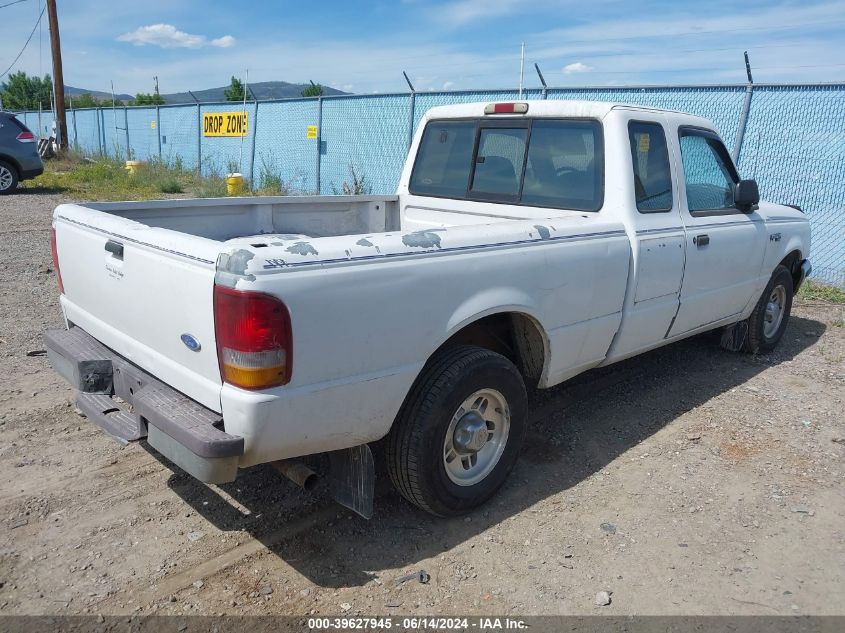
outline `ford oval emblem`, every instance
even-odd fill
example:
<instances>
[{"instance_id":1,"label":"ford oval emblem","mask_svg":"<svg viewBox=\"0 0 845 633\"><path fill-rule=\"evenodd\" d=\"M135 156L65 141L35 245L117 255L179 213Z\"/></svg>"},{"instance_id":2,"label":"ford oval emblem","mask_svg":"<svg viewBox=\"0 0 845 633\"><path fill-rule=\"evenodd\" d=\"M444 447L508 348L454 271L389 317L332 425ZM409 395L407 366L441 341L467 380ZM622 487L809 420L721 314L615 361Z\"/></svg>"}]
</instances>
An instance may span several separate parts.
<instances>
[{"instance_id":1,"label":"ford oval emblem","mask_svg":"<svg viewBox=\"0 0 845 633\"><path fill-rule=\"evenodd\" d=\"M181 340L186 347L193 351L199 351L201 347L200 343L193 335L186 333L181 335Z\"/></svg>"}]
</instances>

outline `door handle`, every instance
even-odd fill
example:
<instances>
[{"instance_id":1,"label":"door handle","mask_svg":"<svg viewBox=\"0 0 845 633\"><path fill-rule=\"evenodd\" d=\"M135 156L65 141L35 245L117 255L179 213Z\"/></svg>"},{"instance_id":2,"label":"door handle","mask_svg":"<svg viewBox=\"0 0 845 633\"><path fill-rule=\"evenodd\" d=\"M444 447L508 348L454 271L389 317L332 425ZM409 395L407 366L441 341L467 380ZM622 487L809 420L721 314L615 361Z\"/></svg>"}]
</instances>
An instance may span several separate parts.
<instances>
[{"instance_id":1,"label":"door handle","mask_svg":"<svg viewBox=\"0 0 845 633\"><path fill-rule=\"evenodd\" d=\"M696 244L699 248L708 245L710 241L709 235L705 234L700 235L693 237L693 244Z\"/></svg>"},{"instance_id":2,"label":"door handle","mask_svg":"<svg viewBox=\"0 0 845 633\"><path fill-rule=\"evenodd\" d=\"M105 245L105 250L110 253L114 257L119 260L123 260L124 250L123 244L114 240L108 240Z\"/></svg>"}]
</instances>

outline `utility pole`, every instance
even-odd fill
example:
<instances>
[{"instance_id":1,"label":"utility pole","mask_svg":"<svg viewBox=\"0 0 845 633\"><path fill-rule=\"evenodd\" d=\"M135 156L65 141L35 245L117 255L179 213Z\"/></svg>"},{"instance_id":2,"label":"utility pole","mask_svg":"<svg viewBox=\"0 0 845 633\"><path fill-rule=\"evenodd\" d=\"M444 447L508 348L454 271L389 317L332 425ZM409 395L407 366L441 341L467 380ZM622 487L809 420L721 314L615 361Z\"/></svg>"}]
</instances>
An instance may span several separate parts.
<instances>
[{"instance_id":1,"label":"utility pole","mask_svg":"<svg viewBox=\"0 0 845 633\"><path fill-rule=\"evenodd\" d=\"M56 0L46 0L48 16L53 67L54 95L57 125L57 139L60 149L64 150L68 148L66 117L64 95L64 85L59 31L56 4Z\"/></svg>"}]
</instances>

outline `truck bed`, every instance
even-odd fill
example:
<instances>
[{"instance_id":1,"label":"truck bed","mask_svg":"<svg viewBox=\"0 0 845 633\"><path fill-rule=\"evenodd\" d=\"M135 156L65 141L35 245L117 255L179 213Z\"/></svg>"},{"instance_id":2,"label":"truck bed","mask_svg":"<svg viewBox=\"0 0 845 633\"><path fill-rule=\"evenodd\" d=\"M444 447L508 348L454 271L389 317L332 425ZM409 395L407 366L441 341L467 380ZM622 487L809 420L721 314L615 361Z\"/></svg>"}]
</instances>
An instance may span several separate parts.
<instances>
[{"instance_id":1,"label":"truck bed","mask_svg":"<svg viewBox=\"0 0 845 633\"><path fill-rule=\"evenodd\" d=\"M136 202L90 203L86 207L145 225L222 242L235 238L257 236L276 236L280 238L286 235L306 236L314 238L395 230L399 228L398 196L311 196L179 199Z\"/></svg>"},{"instance_id":2,"label":"truck bed","mask_svg":"<svg viewBox=\"0 0 845 633\"><path fill-rule=\"evenodd\" d=\"M212 410L219 411L222 384L215 349L213 291L215 284L282 295L297 320L300 303L307 297L317 306L326 292L340 305L351 305L350 298L340 298L338 283L375 306L388 297L394 285L428 291L437 279L455 279L454 272L487 253L497 262L488 264L492 287L504 284L503 274L513 276L514 248L544 243L573 264L557 273L550 269L536 282L548 288L581 280L613 278L613 291L594 296L592 287L578 295L577 309L567 310L565 322L575 322L616 313L622 305L629 249L622 225L587 214L546 209L514 209L496 205L440 206L436 199L401 208L398 196L301 197L177 200L60 205L54 214L57 248L65 291L61 299L67 319L122 356ZM317 365L311 375L310 361L300 355L294 382L317 380ZM189 349L179 341L186 333L202 343L201 352ZM582 270L586 251L602 253L603 258ZM345 272L327 277L328 270L341 267ZM317 346L319 341L308 335L308 345ZM303 271L295 280L284 273ZM339 379L348 369L337 367ZM393 266L368 266L393 261Z\"/></svg>"},{"instance_id":3,"label":"truck bed","mask_svg":"<svg viewBox=\"0 0 845 633\"><path fill-rule=\"evenodd\" d=\"M569 215L573 213L549 209L511 208L505 214L501 209L484 209L472 204L466 209L459 209L453 201L430 200L425 206L400 207L398 195L367 196L293 196L157 200L151 201L86 203L84 208L101 212L130 221L144 227L157 228L220 242L244 239L240 243L247 243L254 237L259 242L282 241L300 237L316 238L372 234L403 230L409 232L427 229L546 218L552 215Z\"/></svg>"}]
</instances>

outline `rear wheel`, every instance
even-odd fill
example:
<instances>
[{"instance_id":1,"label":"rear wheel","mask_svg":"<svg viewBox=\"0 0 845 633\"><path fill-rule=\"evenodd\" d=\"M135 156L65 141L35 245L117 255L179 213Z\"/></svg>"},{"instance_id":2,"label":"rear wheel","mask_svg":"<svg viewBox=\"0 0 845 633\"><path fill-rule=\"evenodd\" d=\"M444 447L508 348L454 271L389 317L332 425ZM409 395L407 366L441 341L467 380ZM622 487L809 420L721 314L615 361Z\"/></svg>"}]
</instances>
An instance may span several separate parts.
<instances>
[{"instance_id":1,"label":"rear wheel","mask_svg":"<svg viewBox=\"0 0 845 633\"><path fill-rule=\"evenodd\" d=\"M0 195L11 193L13 191L17 188L19 176L16 169L10 164L4 161L0 161Z\"/></svg>"},{"instance_id":2,"label":"rear wheel","mask_svg":"<svg viewBox=\"0 0 845 633\"><path fill-rule=\"evenodd\" d=\"M753 353L764 353L772 350L778 344L787 326L791 310L793 295L793 280L790 271L780 264L775 270L768 284L748 320L748 335L746 341L746 351Z\"/></svg>"},{"instance_id":3,"label":"rear wheel","mask_svg":"<svg viewBox=\"0 0 845 633\"><path fill-rule=\"evenodd\" d=\"M527 399L524 383L516 367L505 357L483 348L462 346L441 352L427 364L407 398L385 443L387 468L394 486L406 499L430 513L443 516L465 513L489 499L503 483L515 463L525 434Z\"/></svg>"}]
</instances>

